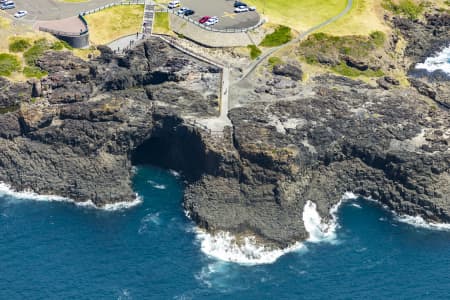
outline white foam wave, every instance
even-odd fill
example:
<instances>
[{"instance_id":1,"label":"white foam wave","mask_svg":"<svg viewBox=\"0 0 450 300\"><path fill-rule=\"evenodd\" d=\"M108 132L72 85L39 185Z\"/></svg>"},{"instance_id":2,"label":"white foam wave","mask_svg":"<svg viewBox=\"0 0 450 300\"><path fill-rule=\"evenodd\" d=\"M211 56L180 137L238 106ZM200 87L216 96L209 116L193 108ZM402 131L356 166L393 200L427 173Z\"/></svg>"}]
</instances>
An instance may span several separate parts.
<instances>
[{"instance_id":1,"label":"white foam wave","mask_svg":"<svg viewBox=\"0 0 450 300\"><path fill-rule=\"evenodd\" d=\"M416 227L428 229L433 230L443 230L447 231L450 230L450 224L448 223L440 223L428 222L424 220L421 216L416 216L400 215L402 216L397 216L396 219L401 222L409 224Z\"/></svg>"},{"instance_id":2,"label":"white foam wave","mask_svg":"<svg viewBox=\"0 0 450 300\"><path fill-rule=\"evenodd\" d=\"M162 184L158 184L158 183L152 180L147 180L147 184L148 182L153 188L160 189L165 189L167 188L166 185Z\"/></svg>"},{"instance_id":3,"label":"white foam wave","mask_svg":"<svg viewBox=\"0 0 450 300\"><path fill-rule=\"evenodd\" d=\"M424 63L420 63L415 66L416 69L424 69L428 71L428 72L432 72L437 70L441 70L448 74L450 74L450 46L449 46L442 51L436 54L436 56L430 57L426 59Z\"/></svg>"},{"instance_id":4,"label":"white foam wave","mask_svg":"<svg viewBox=\"0 0 450 300\"><path fill-rule=\"evenodd\" d=\"M208 233L201 229L196 229L197 237L201 243L201 250L209 256L223 261L232 262L245 265L269 264L274 262L282 255L293 251L306 250L306 247L301 243L297 243L285 249L273 249L260 244L259 244L254 236L248 236L238 239L233 235L228 232L222 231L212 234Z\"/></svg>"},{"instance_id":5,"label":"white foam wave","mask_svg":"<svg viewBox=\"0 0 450 300\"><path fill-rule=\"evenodd\" d=\"M170 168L169 173L173 176L178 178L182 175L180 173L174 170L171 170Z\"/></svg>"},{"instance_id":6,"label":"white foam wave","mask_svg":"<svg viewBox=\"0 0 450 300\"><path fill-rule=\"evenodd\" d=\"M375 202L380 205L394 215L396 220L400 222L408 224L419 228L423 228L431 230L444 230L446 231L450 230L450 223L441 223L429 222L425 220L421 216L399 215L394 211L389 209L387 205L383 204L379 201L370 197L363 197L366 201L370 201ZM357 199L358 196L350 192L346 192L342 198L344 201L347 200ZM384 222L388 219L382 217L378 219ZM351 205L361 207L360 205L356 204ZM395 223L391 225L396 226ZM450 55L448 57L450 60ZM450 52L450 46L449 49Z\"/></svg>"},{"instance_id":7,"label":"white foam wave","mask_svg":"<svg viewBox=\"0 0 450 300\"><path fill-rule=\"evenodd\" d=\"M150 213L143 217L141 221L141 224L138 230L138 233L141 234L147 231L152 224L157 226L161 225L160 213L158 212L154 213Z\"/></svg>"},{"instance_id":8,"label":"white foam wave","mask_svg":"<svg viewBox=\"0 0 450 300\"><path fill-rule=\"evenodd\" d=\"M0 181L0 196L14 198L14 199L25 200L39 201L46 202L64 202L71 203L78 206L82 207L99 209L108 211L112 211L126 209L132 207L141 203L142 200L137 194L135 200L128 202L120 202L108 204L101 206L97 206L90 200L83 202L77 202L72 199L65 197L54 195L41 195L29 190L21 191L16 191L9 185Z\"/></svg>"},{"instance_id":9,"label":"white foam wave","mask_svg":"<svg viewBox=\"0 0 450 300\"><path fill-rule=\"evenodd\" d=\"M315 243L322 242L326 242L335 243L336 239L337 217L336 213L342 201L333 206L330 210L330 214L332 218L326 222L322 221L322 219L317 210L317 205L313 202L308 200L304 206L303 215L303 220L306 231L309 233L309 237L307 241Z\"/></svg>"}]
</instances>

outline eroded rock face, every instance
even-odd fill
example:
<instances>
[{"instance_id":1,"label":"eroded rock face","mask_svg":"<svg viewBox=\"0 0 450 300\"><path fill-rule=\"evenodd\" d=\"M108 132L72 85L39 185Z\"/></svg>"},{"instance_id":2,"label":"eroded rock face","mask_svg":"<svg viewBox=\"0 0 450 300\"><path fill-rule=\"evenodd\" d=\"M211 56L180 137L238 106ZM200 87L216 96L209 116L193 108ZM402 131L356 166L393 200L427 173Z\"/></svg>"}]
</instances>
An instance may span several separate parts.
<instances>
[{"instance_id":1,"label":"eroded rock face","mask_svg":"<svg viewBox=\"0 0 450 300\"><path fill-rule=\"evenodd\" d=\"M47 54L38 63L50 75L39 83L41 97L30 101L35 83L7 84L0 103L2 107L16 106L15 110L0 114L0 181L8 183L18 190L31 189L38 193L55 194L81 201L91 200L98 205L131 200L135 197L131 187L132 163L150 163L182 171L187 181L183 205L198 225L211 230L227 230L236 233L253 233L266 243L280 247L308 237L301 217L306 200L314 201L322 217L328 216L330 207L338 202L346 191L373 197L399 213L422 216L429 221L450 222L450 134L448 110L430 105L427 97L413 88L398 87L396 82L388 78L383 80L396 88L386 90L343 77L319 75L307 83L292 79L292 71L259 80L260 89L250 86L244 92L235 86L230 87L230 98L240 98L242 106L229 111L232 127L226 129L224 136L216 136L194 125L189 120L218 116L217 94L221 78L217 69L188 57L157 40L149 40L123 57L117 57L106 48L102 48L102 56L90 62L80 61L67 53ZM24 96L17 96L16 90L23 92Z\"/></svg>"},{"instance_id":2,"label":"eroded rock face","mask_svg":"<svg viewBox=\"0 0 450 300\"><path fill-rule=\"evenodd\" d=\"M86 62L63 52L49 52L39 59L38 65L50 74L38 83L15 84L5 81L0 98L0 107L13 108L10 112L4 111L0 114L0 181L7 183L17 190L29 189L41 194L55 194L81 201L91 200L98 205L121 201L130 201L136 197L131 188L131 158L135 149L153 136L165 131L178 132L187 140L190 135L197 136L196 130L184 124L179 112L191 115L211 116L217 114L217 97L213 100L209 94L217 94L220 75L207 64L191 60L157 40L149 40L124 57L116 57L106 48L102 48L102 55L94 61ZM171 82L177 82L177 90L171 92L173 97L166 97ZM151 89L154 96L150 100L146 89Z\"/></svg>"},{"instance_id":3,"label":"eroded rock face","mask_svg":"<svg viewBox=\"0 0 450 300\"><path fill-rule=\"evenodd\" d=\"M436 110L425 101L424 97L412 89L398 88L390 92L372 88L361 82L346 80L347 85L342 85L342 78L331 76L316 77L312 85L316 95L308 97L297 95L297 100L255 103L250 107L232 109L230 115L234 130L234 144L240 163L238 173L232 178L207 176L187 190L185 205L200 224L212 230L253 231L270 243L284 246L306 237L302 217L303 208L307 200L316 202L321 215L327 216L330 208L348 191L379 200L398 213L423 216L429 220L450 222L450 114L444 110Z\"/></svg>"}]
</instances>

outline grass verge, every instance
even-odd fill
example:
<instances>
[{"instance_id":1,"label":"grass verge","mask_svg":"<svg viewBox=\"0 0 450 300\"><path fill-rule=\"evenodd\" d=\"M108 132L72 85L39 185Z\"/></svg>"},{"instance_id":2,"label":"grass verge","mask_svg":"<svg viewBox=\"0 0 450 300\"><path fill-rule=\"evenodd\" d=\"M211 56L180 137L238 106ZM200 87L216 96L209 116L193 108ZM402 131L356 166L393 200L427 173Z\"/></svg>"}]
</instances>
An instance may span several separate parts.
<instances>
[{"instance_id":1,"label":"grass verge","mask_svg":"<svg viewBox=\"0 0 450 300\"><path fill-rule=\"evenodd\" d=\"M248 45L247 48L249 49L250 53L250 58L253 60L260 56L262 52L256 45Z\"/></svg>"},{"instance_id":2,"label":"grass verge","mask_svg":"<svg viewBox=\"0 0 450 300\"><path fill-rule=\"evenodd\" d=\"M292 39L292 36L291 29L288 27L282 25L278 27L277 27L274 32L265 36L265 37L260 44L260 46L269 47L274 47L282 45L288 42Z\"/></svg>"},{"instance_id":3,"label":"grass verge","mask_svg":"<svg viewBox=\"0 0 450 300\"><path fill-rule=\"evenodd\" d=\"M20 71L21 69L21 64L17 56L10 54L5 53L1 53L0 56L0 76L9 76L14 72Z\"/></svg>"},{"instance_id":4,"label":"grass verge","mask_svg":"<svg viewBox=\"0 0 450 300\"><path fill-rule=\"evenodd\" d=\"M166 12L156 12L154 18L153 29L153 33L162 34L170 34L171 32L170 27L169 14Z\"/></svg>"},{"instance_id":5,"label":"grass verge","mask_svg":"<svg viewBox=\"0 0 450 300\"><path fill-rule=\"evenodd\" d=\"M134 34L137 32L141 32L141 28L143 16L143 5L122 5L109 8L90 15L85 16L86 21L88 22L90 34L90 41L96 45L107 44L123 36Z\"/></svg>"}]
</instances>

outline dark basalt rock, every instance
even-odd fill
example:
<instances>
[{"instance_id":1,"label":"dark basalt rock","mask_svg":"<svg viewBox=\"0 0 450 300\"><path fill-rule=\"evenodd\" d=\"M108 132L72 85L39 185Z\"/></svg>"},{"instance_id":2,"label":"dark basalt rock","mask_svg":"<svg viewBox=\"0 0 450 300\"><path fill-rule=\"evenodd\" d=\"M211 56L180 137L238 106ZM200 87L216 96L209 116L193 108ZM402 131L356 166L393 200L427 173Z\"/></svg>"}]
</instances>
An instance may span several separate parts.
<instances>
[{"instance_id":1,"label":"dark basalt rock","mask_svg":"<svg viewBox=\"0 0 450 300\"><path fill-rule=\"evenodd\" d=\"M415 88L407 87L384 90L362 82L339 76L323 75L315 77L308 83L298 82L301 75L296 68L281 69L280 74L260 81L261 87L252 87L234 97L257 99L228 112L233 126L219 135L193 123L194 119L210 118L218 115L218 93L221 77L216 68L190 58L156 39L150 39L127 53L126 57L117 57L109 48L101 48L101 56L89 62L80 61L68 53L46 54L39 61L39 66L49 72L49 76L41 80L40 97L30 103L34 83L19 84L3 81L4 92L0 93L0 107L17 106L15 111L0 113L0 181L8 183L18 190L30 189L38 193L62 195L78 201L92 200L97 205L133 200L135 196L131 187L132 163L149 163L181 171L186 179L184 206L196 224L212 231L224 230L245 234L252 233L266 243L280 247L308 237L301 217L306 200L314 201L322 217L329 218L329 209L348 191L379 200L397 213L421 216L430 221L450 223L450 158L449 111L429 104L430 93L421 94ZM385 77L384 82L392 86L398 82Z\"/></svg>"},{"instance_id":2,"label":"dark basalt rock","mask_svg":"<svg viewBox=\"0 0 450 300\"><path fill-rule=\"evenodd\" d=\"M302 79L303 73L300 66L289 63L287 64L283 64L275 65L273 68L273 72L274 74L291 78L293 80L297 81Z\"/></svg>"}]
</instances>

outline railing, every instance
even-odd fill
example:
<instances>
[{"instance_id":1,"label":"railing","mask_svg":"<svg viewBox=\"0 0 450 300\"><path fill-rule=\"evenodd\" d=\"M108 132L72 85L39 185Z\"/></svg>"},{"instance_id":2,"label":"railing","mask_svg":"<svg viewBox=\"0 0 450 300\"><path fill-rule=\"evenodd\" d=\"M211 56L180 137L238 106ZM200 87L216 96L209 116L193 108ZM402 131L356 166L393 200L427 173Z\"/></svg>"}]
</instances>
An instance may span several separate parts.
<instances>
[{"instance_id":1,"label":"railing","mask_svg":"<svg viewBox=\"0 0 450 300\"><path fill-rule=\"evenodd\" d=\"M56 30L49 28L40 26L39 29L39 31L47 32L53 34L53 35L57 35L71 37L75 37L83 35L87 33L88 33L88 25L86 21L82 15L81 14L77 16L84 25L85 25L85 29L80 31L79 33L77 32L68 32Z\"/></svg>"},{"instance_id":2,"label":"railing","mask_svg":"<svg viewBox=\"0 0 450 300\"><path fill-rule=\"evenodd\" d=\"M93 9L88 11L82 12L81 11L80 15L83 16L98 12L105 9L116 6L125 5L145 5L145 0L132 0L128 1L125 1L107 4L98 8Z\"/></svg>"},{"instance_id":3,"label":"railing","mask_svg":"<svg viewBox=\"0 0 450 300\"><path fill-rule=\"evenodd\" d=\"M206 57L188 50L174 41L173 37L165 35L159 34L155 34L152 36L155 36L159 38L170 45L171 46L177 49L190 56L202 61L213 65L221 69L225 68L224 67L221 63L216 62Z\"/></svg>"},{"instance_id":4,"label":"railing","mask_svg":"<svg viewBox=\"0 0 450 300\"><path fill-rule=\"evenodd\" d=\"M154 11L157 12L166 12L171 13L176 16L186 20L203 29L214 32L227 33L232 33L247 32L255 29L259 27L265 23L265 21L262 17L256 25L249 27L244 28L240 28L234 29L236 28L228 29L218 29L199 23L199 22L192 19L187 16L178 14L172 9L165 9L161 8L157 10Z\"/></svg>"}]
</instances>

